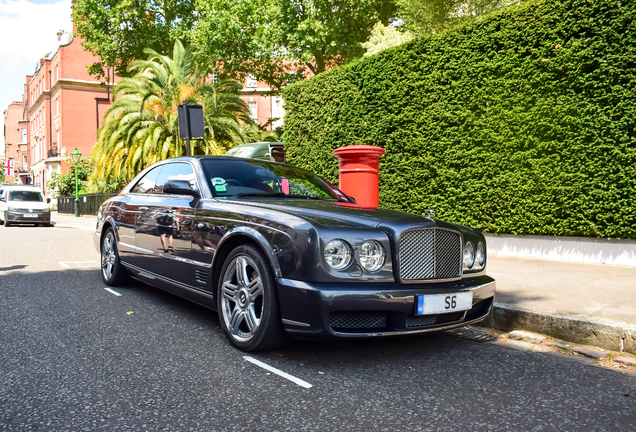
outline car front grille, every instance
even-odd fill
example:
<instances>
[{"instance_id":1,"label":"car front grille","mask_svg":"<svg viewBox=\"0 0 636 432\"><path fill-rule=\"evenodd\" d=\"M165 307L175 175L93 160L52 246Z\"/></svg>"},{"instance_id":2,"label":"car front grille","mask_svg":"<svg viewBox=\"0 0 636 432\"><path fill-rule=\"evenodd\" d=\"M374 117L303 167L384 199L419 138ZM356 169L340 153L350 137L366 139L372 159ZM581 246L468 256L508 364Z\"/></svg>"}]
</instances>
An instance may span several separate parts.
<instances>
[{"instance_id":1,"label":"car front grille","mask_svg":"<svg viewBox=\"0 0 636 432\"><path fill-rule=\"evenodd\" d=\"M427 315L417 316L413 315L409 315L406 319L406 327L409 328L423 327L455 322L460 321L463 319L465 312L457 312L445 314Z\"/></svg>"},{"instance_id":2,"label":"car front grille","mask_svg":"<svg viewBox=\"0 0 636 432\"><path fill-rule=\"evenodd\" d=\"M403 231L400 237L399 253L400 259L400 276L402 280L412 281L432 279L446 279L460 277L462 268L462 245L460 233L454 231L436 228L419 228Z\"/></svg>"},{"instance_id":3,"label":"car front grille","mask_svg":"<svg viewBox=\"0 0 636 432\"><path fill-rule=\"evenodd\" d=\"M375 329L379 329L387 327L388 319L388 314L385 312L331 312L329 316L330 327L335 330L354 330Z\"/></svg>"}]
</instances>

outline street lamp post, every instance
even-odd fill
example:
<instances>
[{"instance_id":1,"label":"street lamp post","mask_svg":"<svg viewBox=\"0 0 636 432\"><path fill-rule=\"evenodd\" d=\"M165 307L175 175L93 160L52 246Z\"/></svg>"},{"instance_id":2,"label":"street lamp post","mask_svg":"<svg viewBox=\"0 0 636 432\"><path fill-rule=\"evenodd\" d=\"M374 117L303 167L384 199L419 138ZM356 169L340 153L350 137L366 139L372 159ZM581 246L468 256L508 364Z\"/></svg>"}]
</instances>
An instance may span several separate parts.
<instances>
[{"instance_id":1,"label":"street lamp post","mask_svg":"<svg viewBox=\"0 0 636 432\"><path fill-rule=\"evenodd\" d=\"M71 154L71 157L74 162L75 180L75 194L74 209L75 217L79 217L79 209L78 186L78 182L77 165L81 157L81 155L76 146L74 150Z\"/></svg>"}]
</instances>

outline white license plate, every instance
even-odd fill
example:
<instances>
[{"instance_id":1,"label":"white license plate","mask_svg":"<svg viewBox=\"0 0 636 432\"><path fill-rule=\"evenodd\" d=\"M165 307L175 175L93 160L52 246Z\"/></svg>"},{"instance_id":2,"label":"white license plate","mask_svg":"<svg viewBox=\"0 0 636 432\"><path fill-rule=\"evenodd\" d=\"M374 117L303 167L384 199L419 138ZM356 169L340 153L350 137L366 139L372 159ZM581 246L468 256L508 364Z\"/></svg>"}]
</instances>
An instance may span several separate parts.
<instances>
[{"instance_id":1,"label":"white license plate","mask_svg":"<svg viewBox=\"0 0 636 432\"><path fill-rule=\"evenodd\" d=\"M465 291L467 292L450 293L446 294L424 295L416 295L416 315L420 315L444 313L468 310L472 307L473 291Z\"/></svg>"},{"instance_id":2,"label":"white license plate","mask_svg":"<svg viewBox=\"0 0 636 432\"><path fill-rule=\"evenodd\" d=\"M31 218L35 218L39 216L36 214L26 213L22 215L24 216L22 217Z\"/></svg>"}]
</instances>

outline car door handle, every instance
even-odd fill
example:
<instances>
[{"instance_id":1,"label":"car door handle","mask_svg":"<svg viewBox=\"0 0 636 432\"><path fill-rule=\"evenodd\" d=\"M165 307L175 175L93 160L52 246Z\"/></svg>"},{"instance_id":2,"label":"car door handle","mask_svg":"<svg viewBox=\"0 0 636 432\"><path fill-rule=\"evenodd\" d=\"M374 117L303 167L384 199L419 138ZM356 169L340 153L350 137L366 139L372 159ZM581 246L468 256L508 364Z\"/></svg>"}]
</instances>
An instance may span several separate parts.
<instances>
[{"instance_id":1,"label":"car door handle","mask_svg":"<svg viewBox=\"0 0 636 432\"><path fill-rule=\"evenodd\" d=\"M143 207L139 207L140 212L141 211L144 211L149 210L149 207L141 206Z\"/></svg>"}]
</instances>

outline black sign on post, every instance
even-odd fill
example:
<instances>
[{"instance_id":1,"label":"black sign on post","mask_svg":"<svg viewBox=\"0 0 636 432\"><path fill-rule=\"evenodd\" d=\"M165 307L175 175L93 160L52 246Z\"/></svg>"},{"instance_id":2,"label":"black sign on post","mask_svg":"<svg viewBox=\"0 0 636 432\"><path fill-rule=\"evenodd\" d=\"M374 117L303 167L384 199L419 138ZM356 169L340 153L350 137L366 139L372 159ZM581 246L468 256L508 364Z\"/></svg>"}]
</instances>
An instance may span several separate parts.
<instances>
[{"instance_id":1,"label":"black sign on post","mask_svg":"<svg viewBox=\"0 0 636 432\"><path fill-rule=\"evenodd\" d=\"M178 107L178 115L179 133L180 139L186 140L186 155L191 156L190 147L190 139L204 139L205 133L203 115L203 107L200 105L187 105L185 100Z\"/></svg>"}]
</instances>

